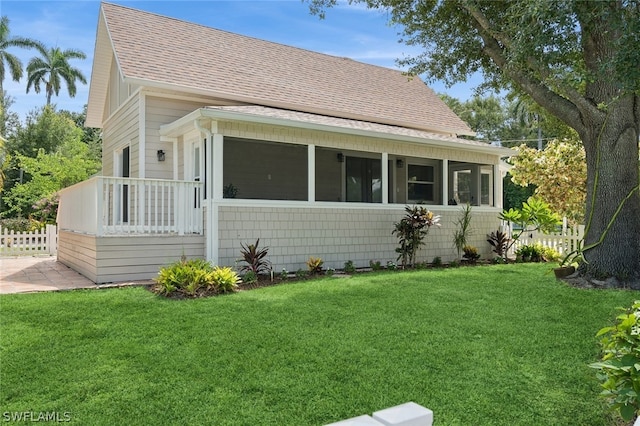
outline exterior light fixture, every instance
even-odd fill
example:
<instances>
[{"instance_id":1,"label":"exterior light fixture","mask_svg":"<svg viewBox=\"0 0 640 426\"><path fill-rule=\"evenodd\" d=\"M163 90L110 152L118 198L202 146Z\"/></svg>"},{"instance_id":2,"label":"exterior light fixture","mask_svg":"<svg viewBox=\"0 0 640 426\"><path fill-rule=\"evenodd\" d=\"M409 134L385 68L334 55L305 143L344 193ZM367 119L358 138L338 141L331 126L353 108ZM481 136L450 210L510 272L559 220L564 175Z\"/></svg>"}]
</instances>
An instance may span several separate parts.
<instances>
[{"instance_id":1,"label":"exterior light fixture","mask_svg":"<svg viewBox=\"0 0 640 426\"><path fill-rule=\"evenodd\" d=\"M404 166L404 161L401 159L397 159L396 162L396 167L399 168L403 168Z\"/></svg>"},{"instance_id":2,"label":"exterior light fixture","mask_svg":"<svg viewBox=\"0 0 640 426\"><path fill-rule=\"evenodd\" d=\"M344 162L344 154L342 153L338 153L337 155L337 159L340 163Z\"/></svg>"},{"instance_id":3,"label":"exterior light fixture","mask_svg":"<svg viewBox=\"0 0 640 426\"><path fill-rule=\"evenodd\" d=\"M163 150L157 150L157 158L159 162L161 162L165 161L165 151Z\"/></svg>"}]
</instances>

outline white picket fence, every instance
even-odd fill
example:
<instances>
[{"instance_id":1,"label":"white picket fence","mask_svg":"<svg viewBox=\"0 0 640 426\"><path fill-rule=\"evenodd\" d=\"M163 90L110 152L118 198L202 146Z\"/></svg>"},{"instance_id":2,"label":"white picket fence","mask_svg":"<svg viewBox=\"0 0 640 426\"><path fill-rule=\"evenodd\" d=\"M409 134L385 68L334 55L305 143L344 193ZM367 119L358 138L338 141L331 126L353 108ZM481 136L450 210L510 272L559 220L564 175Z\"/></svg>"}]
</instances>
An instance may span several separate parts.
<instances>
[{"instance_id":1,"label":"white picket fence","mask_svg":"<svg viewBox=\"0 0 640 426\"><path fill-rule=\"evenodd\" d=\"M512 248L513 254L520 246L539 243L545 247L549 247L554 249L562 255L566 255L573 252L579 248L584 235L584 225L579 225L569 226L565 217L562 226L557 232L549 233L544 233L537 231L523 233L516 244ZM509 226L509 235L513 235L513 229Z\"/></svg>"},{"instance_id":2,"label":"white picket fence","mask_svg":"<svg viewBox=\"0 0 640 426\"><path fill-rule=\"evenodd\" d=\"M34 232L16 232L0 228L0 256L17 256L41 254L56 254L57 250L57 229L55 225L46 225L46 227Z\"/></svg>"}]
</instances>

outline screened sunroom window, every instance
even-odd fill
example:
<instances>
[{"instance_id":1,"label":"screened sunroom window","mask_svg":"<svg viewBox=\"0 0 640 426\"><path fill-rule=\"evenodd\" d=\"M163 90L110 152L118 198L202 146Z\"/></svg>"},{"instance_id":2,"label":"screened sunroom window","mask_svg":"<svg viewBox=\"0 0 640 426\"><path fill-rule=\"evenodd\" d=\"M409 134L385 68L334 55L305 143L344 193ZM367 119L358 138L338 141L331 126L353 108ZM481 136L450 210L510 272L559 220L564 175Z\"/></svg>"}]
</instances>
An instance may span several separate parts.
<instances>
[{"instance_id":1,"label":"screened sunroom window","mask_svg":"<svg viewBox=\"0 0 640 426\"><path fill-rule=\"evenodd\" d=\"M435 202L435 166L411 164L409 163L407 171L407 190L408 200L412 202Z\"/></svg>"}]
</instances>

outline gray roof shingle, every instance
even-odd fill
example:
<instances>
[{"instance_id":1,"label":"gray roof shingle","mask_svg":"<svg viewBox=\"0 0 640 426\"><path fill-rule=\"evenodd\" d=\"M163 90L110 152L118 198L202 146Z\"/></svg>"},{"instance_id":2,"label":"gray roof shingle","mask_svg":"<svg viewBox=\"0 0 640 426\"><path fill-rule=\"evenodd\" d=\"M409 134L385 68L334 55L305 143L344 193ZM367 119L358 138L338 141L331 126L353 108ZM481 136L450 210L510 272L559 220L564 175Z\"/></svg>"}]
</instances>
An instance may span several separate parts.
<instances>
[{"instance_id":1,"label":"gray roof shingle","mask_svg":"<svg viewBox=\"0 0 640 426\"><path fill-rule=\"evenodd\" d=\"M121 72L125 80L137 84L194 91L234 102L242 102L330 116L412 128L440 133L461 134L473 134L468 126L450 110L442 100L417 77L411 78L399 71L240 35L104 2L101 6L109 37Z\"/></svg>"}]
</instances>

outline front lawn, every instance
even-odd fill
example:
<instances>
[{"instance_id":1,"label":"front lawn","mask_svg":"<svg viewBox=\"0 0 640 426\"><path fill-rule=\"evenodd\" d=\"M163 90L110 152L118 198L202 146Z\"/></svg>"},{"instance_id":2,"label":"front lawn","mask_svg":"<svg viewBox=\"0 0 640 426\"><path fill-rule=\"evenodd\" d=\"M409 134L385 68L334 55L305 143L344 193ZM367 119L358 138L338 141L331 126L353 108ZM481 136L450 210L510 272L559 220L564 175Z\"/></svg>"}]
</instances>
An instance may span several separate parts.
<instances>
[{"instance_id":1,"label":"front lawn","mask_svg":"<svg viewBox=\"0 0 640 426\"><path fill-rule=\"evenodd\" d=\"M10 295L0 296L0 412L68 412L74 424L180 425L193 424L238 425L321 425L411 401L433 409L437 425L615 425L598 397L599 385L588 364L597 360L596 331L613 321L618 306L630 306L640 292L573 289L555 280L548 264L520 264L409 272L382 272L293 283L208 299L167 300L141 288Z\"/></svg>"}]
</instances>

